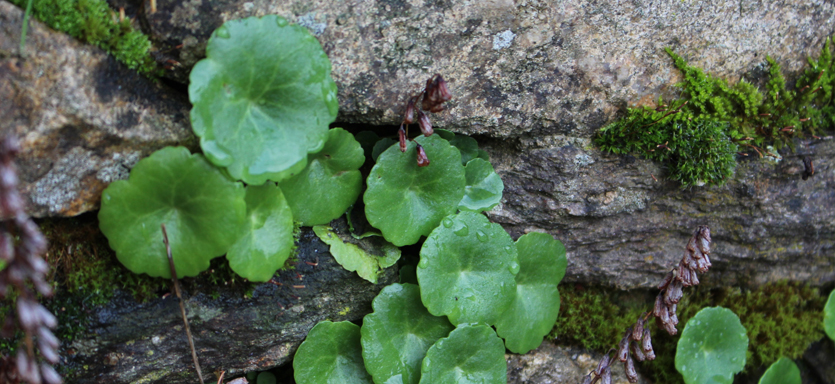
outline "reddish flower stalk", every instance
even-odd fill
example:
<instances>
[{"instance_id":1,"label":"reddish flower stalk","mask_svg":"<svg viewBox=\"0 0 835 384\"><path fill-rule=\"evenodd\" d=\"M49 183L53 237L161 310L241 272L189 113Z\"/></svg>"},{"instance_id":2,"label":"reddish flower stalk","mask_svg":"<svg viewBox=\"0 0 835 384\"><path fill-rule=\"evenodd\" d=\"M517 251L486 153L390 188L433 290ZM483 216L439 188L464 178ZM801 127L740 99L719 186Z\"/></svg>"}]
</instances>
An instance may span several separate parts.
<instances>
[{"instance_id":1,"label":"reddish flower stalk","mask_svg":"<svg viewBox=\"0 0 835 384\"><path fill-rule=\"evenodd\" d=\"M423 136L431 136L434 132L430 118L422 111L436 113L444 110L443 103L450 100L452 96L448 88L447 83L440 74L436 74L427 81L423 93L410 97L407 102L400 128L398 132L401 152L405 152L407 147L408 131L409 124L412 124L415 120L415 113L417 113L417 120ZM419 166L425 166L430 163L424 152L423 157L426 162L421 163L421 155L418 155ZM419 110L417 107L417 102L422 96Z\"/></svg>"},{"instance_id":2,"label":"reddish flower stalk","mask_svg":"<svg viewBox=\"0 0 835 384\"><path fill-rule=\"evenodd\" d=\"M44 280L49 267L41 257L46 250L47 243L37 226L24 212L23 202L17 190L17 174L13 160L19 149L16 140L10 136L0 140L0 216L5 225L0 235L0 260L7 265L0 272L0 298L6 297L10 292L9 288L13 288L18 294L15 305L17 316L8 315L0 331L0 336L8 338L13 337L16 329L23 329L24 336L15 358L0 356L0 383L16 383L23 381L33 384L47 383L58 384L62 382L61 378L51 366L59 362L58 352L59 340L49 331L57 326L57 319L37 301L35 293L30 286L43 296L52 296L52 290L50 284Z\"/></svg>"},{"instance_id":3,"label":"reddish flower stalk","mask_svg":"<svg viewBox=\"0 0 835 384\"><path fill-rule=\"evenodd\" d=\"M670 271L658 287L660 291L656 298L652 313L643 312L639 317L635 324L627 329L619 344L615 357L624 364L625 372L630 383L638 382L638 378L634 363L634 358L639 361L654 360L656 356L652 346L650 329L645 325L650 316L654 316L659 326L671 335L676 335L678 320L676 313L678 304L682 297L682 288L699 284L697 273L705 273L711 265L709 257L711 237L709 227L700 225L696 230L686 246L685 253L677 267ZM585 377L583 384L594 384L598 383L607 384L611 382L611 360L607 354L596 369Z\"/></svg>"}]
</instances>

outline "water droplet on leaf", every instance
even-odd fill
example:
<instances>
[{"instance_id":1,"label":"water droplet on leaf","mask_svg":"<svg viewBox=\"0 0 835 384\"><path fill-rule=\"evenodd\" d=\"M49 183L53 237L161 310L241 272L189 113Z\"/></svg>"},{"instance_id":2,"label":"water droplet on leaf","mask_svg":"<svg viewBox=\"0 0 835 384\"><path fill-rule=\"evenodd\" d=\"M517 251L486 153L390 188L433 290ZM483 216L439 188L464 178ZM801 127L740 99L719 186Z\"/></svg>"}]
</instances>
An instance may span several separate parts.
<instances>
[{"instance_id":1,"label":"water droplet on leaf","mask_svg":"<svg viewBox=\"0 0 835 384\"><path fill-rule=\"evenodd\" d=\"M480 230L478 230L476 234L479 241L483 242L487 242L489 240L489 236L484 232Z\"/></svg>"},{"instance_id":2,"label":"water droplet on leaf","mask_svg":"<svg viewBox=\"0 0 835 384\"><path fill-rule=\"evenodd\" d=\"M459 236L467 236L469 232L469 228L468 228L467 224L462 222L460 228L454 229L454 233Z\"/></svg>"},{"instance_id":3,"label":"water droplet on leaf","mask_svg":"<svg viewBox=\"0 0 835 384\"><path fill-rule=\"evenodd\" d=\"M442 220L442 223L445 228L451 228L453 224L453 220L452 219L447 217Z\"/></svg>"},{"instance_id":4,"label":"water droplet on leaf","mask_svg":"<svg viewBox=\"0 0 835 384\"><path fill-rule=\"evenodd\" d=\"M225 26L222 26L215 30L215 36L219 38L227 39L230 38L230 34L228 30Z\"/></svg>"},{"instance_id":5,"label":"water droplet on leaf","mask_svg":"<svg viewBox=\"0 0 835 384\"><path fill-rule=\"evenodd\" d=\"M520 269L520 265L516 262L514 261L509 264L509 271L514 275L518 273Z\"/></svg>"}]
</instances>

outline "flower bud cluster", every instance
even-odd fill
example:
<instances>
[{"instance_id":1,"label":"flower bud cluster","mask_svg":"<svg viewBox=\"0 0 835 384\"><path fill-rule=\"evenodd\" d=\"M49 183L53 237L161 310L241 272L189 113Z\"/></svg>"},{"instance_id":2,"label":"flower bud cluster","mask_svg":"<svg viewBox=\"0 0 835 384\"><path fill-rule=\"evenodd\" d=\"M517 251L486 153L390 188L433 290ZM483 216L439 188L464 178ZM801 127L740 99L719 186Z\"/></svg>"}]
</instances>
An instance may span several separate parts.
<instances>
[{"instance_id":1,"label":"flower bud cluster","mask_svg":"<svg viewBox=\"0 0 835 384\"><path fill-rule=\"evenodd\" d=\"M452 96L447 86L446 82L440 74L436 74L427 80L424 91L421 95L416 95L409 98L401 125L398 132L401 153L406 151L408 135L408 126L414 122L416 114L418 124L422 133L426 136L431 136L434 132L430 119L423 111L436 113L444 110L443 103L450 100ZM429 165L429 161L424 152L422 155L419 147L418 160L418 166L424 166ZM420 109L417 108L417 102L421 97Z\"/></svg>"},{"instance_id":2,"label":"flower bud cluster","mask_svg":"<svg viewBox=\"0 0 835 384\"><path fill-rule=\"evenodd\" d=\"M660 327L666 330L671 335L675 335L677 331L676 326L678 322L677 313L677 304L682 299L682 288L699 284L697 273L705 273L711 265L709 257L711 237L709 228L705 226L700 226L688 242L684 255L676 268L668 274L658 287L660 291L656 299L653 314L656 318Z\"/></svg>"},{"instance_id":3,"label":"flower bud cluster","mask_svg":"<svg viewBox=\"0 0 835 384\"><path fill-rule=\"evenodd\" d=\"M45 277L48 271L48 266L41 256L46 250L46 241L36 225L24 212L22 199L17 190L18 179L13 160L19 149L15 138L8 137L0 141L0 217L5 225L0 233L0 261L6 264L0 272L0 299L10 294L10 288L14 288L18 293L16 301L16 316L7 316L0 330L0 337L12 338L18 328L24 331L24 343L18 348L16 357L0 357L0 383L14 383L22 381L34 384L44 383L57 384L63 382L51 365L59 362L58 348L59 340L49 331L57 326L57 319L35 299L35 293L28 287L32 286L42 296L50 296L52 292L51 286L46 282ZM40 356L46 362L40 362L35 353L35 343Z\"/></svg>"},{"instance_id":4,"label":"flower bud cluster","mask_svg":"<svg viewBox=\"0 0 835 384\"><path fill-rule=\"evenodd\" d=\"M615 357L624 364L626 376L630 383L638 382L638 377L634 361L654 360L656 356L651 343L651 334L646 322L650 316L654 316L660 327L673 336L677 333L676 327L678 320L676 313L676 307L682 297L682 287L697 285L699 281L696 273L705 273L711 265L709 258L711 237L709 227L700 225L688 242L685 253L678 266L669 273L658 287L660 291L656 298L655 305L652 313L643 313L638 319L635 324L627 329L619 344ZM598 368L585 377L583 384L611 384L611 360L608 355L599 363Z\"/></svg>"}]
</instances>

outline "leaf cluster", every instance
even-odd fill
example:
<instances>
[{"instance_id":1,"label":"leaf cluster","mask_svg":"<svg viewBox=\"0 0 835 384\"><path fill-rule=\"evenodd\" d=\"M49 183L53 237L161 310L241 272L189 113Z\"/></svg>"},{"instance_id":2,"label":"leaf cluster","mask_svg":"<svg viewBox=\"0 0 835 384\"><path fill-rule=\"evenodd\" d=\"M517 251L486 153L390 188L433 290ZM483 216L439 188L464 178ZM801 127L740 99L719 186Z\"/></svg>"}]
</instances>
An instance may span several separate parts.
<instances>
[{"instance_id":1,"label":"leaf cluster","mask_svg":"<svg viewBox=\"0 0 835 384\"><path fill-rule=\"evenodd\" d=\"M311 331L294 358L295 380L299 383L326 383L340 377L346 383L426 383L445 382L468 383L506 383L505 348L517 353L525 353L539 345L554 323L559 309L558 284L566 270L565 249L548 234L532 233L522 236L515 244L498 224L490 224L483 215L466 211L445 218L423 244L417 272L418 285L406 283L386 286L373 301L373 312L365 317L360 328L350 323L319 322Z\"/></svg>"},{"instance_id":2,"label":"leaf cluster","mask_svg":"<svg viewBox=\"0 0 835 384\"><path fill-rule=\"evenodd\" d=\"M793 139L797 137L813 136L821 130L835 128L835 106L833 102L833 88L835 76L832 72L832 57L828 38L817 60L809 59L809 66L797 81L793 90L789 88L777 62L767 57L769 78L763 91L744 80L732 85L725 80L704 73L701 69L689 66L683 58L666 48L676 68L681 71L683 78L680 98L665 102L661 97L656 108L640 107L627 109L624 117L601 129L594 141L603 150L618 154L637 153L650 159L664 162L669 167L669 177L685 187L696 185L721 185L733 174L737 151L751 149L760 156L779 156L762 148L772 145L777 149L788 146L793 148Z\"/></svg>"},{"instance_id":3,"label":"leaf cluster","mask_svg":"<svg viewBox=\"0 0 835 384\"><path fill-rule=\"evenodd\" d=\"M130 68L146 75L155 75L159 70L153 58L150 54L151 43L147 36L134 27L129 19L119 22L105 0L33 0L32 15L52 28L99 47L103 49L125 64ZM25 7L28 0L10 0L14 4L21 7Z\"/></svg>"}]
</instances>

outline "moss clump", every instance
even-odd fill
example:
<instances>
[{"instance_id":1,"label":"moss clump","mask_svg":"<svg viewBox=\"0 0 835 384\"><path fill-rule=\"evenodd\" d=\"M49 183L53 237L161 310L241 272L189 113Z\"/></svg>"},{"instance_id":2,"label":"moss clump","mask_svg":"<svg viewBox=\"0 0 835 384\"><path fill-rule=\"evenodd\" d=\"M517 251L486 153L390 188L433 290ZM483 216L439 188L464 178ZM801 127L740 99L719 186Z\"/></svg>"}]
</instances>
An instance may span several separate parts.
<instances>
[{"instance_id":1,"label":"moss clump","mask_svg":"<svg viewBox=\"0 0 835 384\"><path fill-rule=\"evenodd\" d=\"M569 285L560 287L560 313L550 337L561 343L577 344L586 348L603 351L616 347L627 327L631 326L642 312L647 310L646 302L649 299L643 296L629 300L625 300L616 293L597 287L588 287Z\"/></svg>"},{"instance_id":2,"label":"moss clump","mask_svg":"<svg viewBox=\"0 0 835 384\"><path fill-rule=\"evenodd\" d=\"M158 73L158 68L153 58L150 54L151 43L147 36L132 27L129 19L119 22L105 0L33 0L32 15L52 28L99 47L103 49L125 64L130 68L147 75ZM25 8L28 0L10 0L13 4Z\"/></svg>"},{"instance_id":3,"label":"moss clump","mask_svg":"<svg viewBox=\"0 0 835 384\"><path fill-rule=\"evenodd\" d=\"M748 333L749 345L746 370L770 365L782 356L798 359L811 343L823 337L822 312L826 297L818 289L795 283L780 282L766 285L754 290L743 290L736 288L708 290L697 287L685 290L683 299L679 304L679 331L702 307L721 306L730 309L739 316ZM618 293L599 288L580 288L573 286L560 286L561 311L551 336L561 343L577 344L583 347L605 352L612 348L616 348L626 328L634 324L641 312L651 310L654 298L652 293ZM674 384L683 382L681 375L676 371L674 363L676 346L680 335L670 336L650 321L656 360L637 363L643 374L653 382Z\"/></svg>"},{"instance_id":4,"label":"moss clump","mask_svg":"<svg viewBox=\"0 0 835 384\"><path fill-rule=\"evenodd\" d=\"M778 150L784 146L793 147L792 139L806 135L815 135L821 128L835 128L835 106L833 102L833 88L835 76L830 69L833 62L830 50L830 39L827 40L817 61L809 58L809 67L796 83L796 90L789 90L777 62L768 57L769 78L762 93L753 84L743 81L730 86L724 79L715 78L694 67L688 66L685 60L668 48L667 52L683 75L681 98L666 103L660 97L657 108L641 107L627 109L625 117L601 129L594 142L605 151L619 154L638 153L650 159L665 162L669 167L669 177L681 183L683 187L694 185L722 185L733 173L737 153L741 147L753 149L759 156L778 156L761 148L773 144Z\"/></svg>"}]
</instances>

